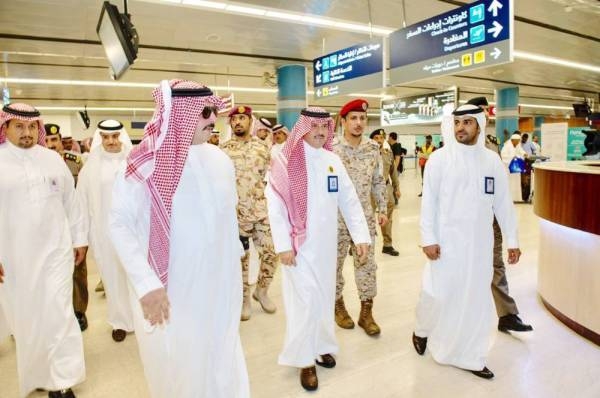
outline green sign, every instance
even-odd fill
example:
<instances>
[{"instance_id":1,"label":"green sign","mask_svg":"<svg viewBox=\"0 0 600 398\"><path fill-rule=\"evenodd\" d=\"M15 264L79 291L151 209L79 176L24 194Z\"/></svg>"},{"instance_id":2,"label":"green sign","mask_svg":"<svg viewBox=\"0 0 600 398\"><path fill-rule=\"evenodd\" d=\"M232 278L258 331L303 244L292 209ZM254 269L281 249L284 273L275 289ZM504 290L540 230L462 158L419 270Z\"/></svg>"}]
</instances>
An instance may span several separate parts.
<instances>
[{"instance_id":1,"label":"green sign","mask_svg":"<svg viewBox=\"0 0 600 398\"><path fill-rule=\"evenodd\" d=\"M588 129L585 127L576 127L574 128L568 128L567 139L567 160L582 160L583 158L582 154L586 151L584 143L586 136L582 131Z\"/></svg>"}]
</instances>

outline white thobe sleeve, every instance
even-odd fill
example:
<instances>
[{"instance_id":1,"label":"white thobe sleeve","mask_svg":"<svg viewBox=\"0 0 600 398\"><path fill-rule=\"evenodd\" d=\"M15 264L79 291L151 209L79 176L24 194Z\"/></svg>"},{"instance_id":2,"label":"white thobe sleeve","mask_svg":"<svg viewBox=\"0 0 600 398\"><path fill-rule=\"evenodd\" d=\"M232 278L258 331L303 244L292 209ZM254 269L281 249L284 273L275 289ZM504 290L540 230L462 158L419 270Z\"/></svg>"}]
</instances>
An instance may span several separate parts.
<instances>
[{"instance_id":1,"label":"white thobe sleeve","mask_svg":"<svg viewBox=\"0 0 600 398\"><path fill-rule=\"evenodd\" d=\"M112 204L109 222L109 229L112 243L118 254L129 280L135 291L138 298L141 298L151 291L164 287L160 280L150 266L147 257L148 253L142 249L139 243L138 234L135 227L136 223L137 206L144 201L134 195L133 184L125 180L124 170L121 170L116 178L113 189Z\"/></svg>"},{"instance_id":2,"label":"white thobe sleeve","mask_svg":"<svg viewBox=\"0 0 600 398\"><path fill-rule=\"evenodd\" d=\"M445 166L440 162L444 159L438 156L433 156L428 161L424 171L423 192L422 198L420 220L421 241L422 247L439 244L438 230L439 192L441 181L441 167Z\"/></svg>"},{"instance_id":3,"label":"white thobe sleeve","mask_svg":"<svg viewBox=\"0 0 600 398\"><path fill-rule=\"evenodd\" d=\"M518 233L517 229L518 224L514 206L509 187L508 172L501 162L495 162L495 180L493 210L502 232L507 248L519 248Z\"/></svg>"},{"instance_id":4,"label":"white thobe sleeve","mask_svg":"<svg viewBox=\"0 0 600 398\"><path fill-rule=\"evenodd\" d=\"M86 172L85 166L79 174L78 179L78 183L76 188L76 192L77 198L79 202L83 221L85 224L86 237L87 235L89 238L90 219L90 205L89 201L90 189L89 173Z\"/></svg>"},{"instance_id":5,"label":"white thobe sleeve","mask_svg":"<svg viewBox=\"0 0 600 398\"><path fill-rule=\"evenodd\" d=\"M272 189L270 183L268 183L265 189L265 195L267 200L269 220L271 228L272 237L276 253L281 253L292 250L291 231L292 230L287 209L284 202L281 199Z\"/></svg>"},{"instance_id":6,"label":"white thobe sleeve","mask_svg":"<svg viewBox=\"0 0 600 398\"><path fill-rule=\"evenodd\" d=\"M337 167L339 171L338 176L338 205L346 225L354 243L358 244L362 243L371 244L371 238L370 233L363 209L355 189L354 185L348 175L344 166L340 163Z\"/></svg>"},{"instance_id":7,"label":"white thobe sleeve","mask_svg":"<svg viewBox=\"0 0 600 398\"><path fill-rule=\"evenodd\" d=\"M88 246L88 226L82 211L80 201L74 186L74 179L68 167L64 163L63 173L64 183L63 200L63 204L69 223L73 248Z\"/></svg>"}]
</instances>

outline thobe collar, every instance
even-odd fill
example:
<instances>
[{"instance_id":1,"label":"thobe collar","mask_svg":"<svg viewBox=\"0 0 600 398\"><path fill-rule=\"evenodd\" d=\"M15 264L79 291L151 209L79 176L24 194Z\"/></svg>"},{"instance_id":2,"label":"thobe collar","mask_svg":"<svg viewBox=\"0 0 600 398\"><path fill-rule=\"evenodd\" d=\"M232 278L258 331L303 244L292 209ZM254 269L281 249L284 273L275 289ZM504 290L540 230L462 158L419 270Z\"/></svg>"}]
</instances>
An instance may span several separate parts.
<instances>
[{"instance_id":1,"label":"thobe collar","mask_svg":"<svg viewBox=\"0 0 600 398\"><path fill-rule=\"evenodd\" d=\"M6 142L8 146L10 152L16 156L20 159L31 158L35 156L35 149L37 145L37 144L32 147L25 149L17 146L13 144L9 141L7 140Z\"/></svg>"},{"instance_id":2,"label":"thobe collar","mask_svg":"<svg viewBox=\"0 0 600 398\"><path fill-rule=\"evenodd\" d=\"M315 148L308 144L306 141L302 140L303 141L305 156L308 159L318 159L322 157L323 151L326 151L322 148Z\"/></svg>"}]
</instances>

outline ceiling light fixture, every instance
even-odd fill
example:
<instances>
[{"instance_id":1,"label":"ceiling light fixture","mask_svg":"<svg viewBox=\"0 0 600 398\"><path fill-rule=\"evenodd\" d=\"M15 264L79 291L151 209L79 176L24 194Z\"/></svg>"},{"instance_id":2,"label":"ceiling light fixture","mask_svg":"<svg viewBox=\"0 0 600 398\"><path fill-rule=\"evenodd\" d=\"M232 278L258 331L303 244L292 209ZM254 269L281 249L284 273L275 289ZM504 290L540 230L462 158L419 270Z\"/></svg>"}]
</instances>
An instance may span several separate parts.
<instances>
[{"instance_id":1,"label":"ceiling light fixture","mask_svg":"<svg viewBox=\"0 0 600 398\"><path fill-rule=\"evenodd\" d=\"M519 58L542 63L557 65L598 73L600 73L600 66L575 62L563 59L537 54L527 52L523 51L515 50L513 52L515 58Z\"/></svg>"}]
</instances>

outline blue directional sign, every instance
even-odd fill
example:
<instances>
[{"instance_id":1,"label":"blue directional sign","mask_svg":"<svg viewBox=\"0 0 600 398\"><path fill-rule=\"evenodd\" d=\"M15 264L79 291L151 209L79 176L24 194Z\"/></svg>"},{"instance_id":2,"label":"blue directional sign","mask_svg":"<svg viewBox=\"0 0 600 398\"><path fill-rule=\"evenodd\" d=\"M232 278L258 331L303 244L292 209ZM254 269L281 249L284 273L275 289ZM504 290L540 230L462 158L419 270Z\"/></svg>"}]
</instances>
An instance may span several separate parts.
<instances>
[{"instance_id":1,"label":"blue directional sign","mask_svg":"<svg viewBox=\"0 0 600 398\"><path fill-rule=\"evenodd\" d=\"M363 43L328 54L313 60L313 81L316 99L367 89L382 87L383 80L383 46L381 40Z\"/></svg>"},{"instance_id":2,"label":"blue directional sign","mask_svg":"<svg viewBox=\"0 0 600 398\"><path fill-rule=\"evenodd\" d=\"M390 36L390 84L400 84L431 77L433 77L505 63L513 61L513 0L481 0L420 22L394 32Z\"/></svg>"}]
</instances>

